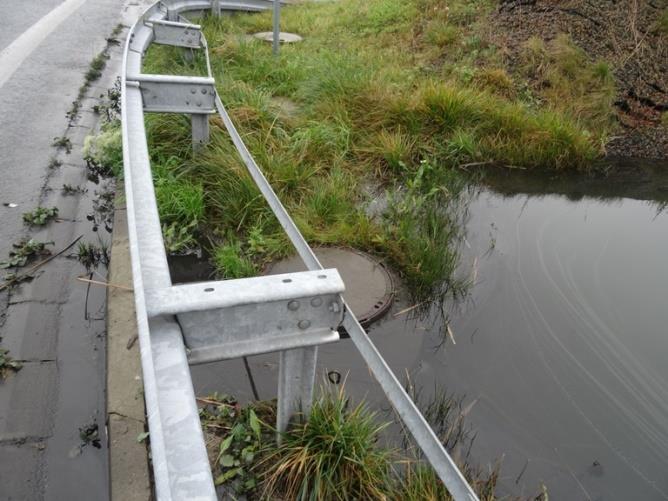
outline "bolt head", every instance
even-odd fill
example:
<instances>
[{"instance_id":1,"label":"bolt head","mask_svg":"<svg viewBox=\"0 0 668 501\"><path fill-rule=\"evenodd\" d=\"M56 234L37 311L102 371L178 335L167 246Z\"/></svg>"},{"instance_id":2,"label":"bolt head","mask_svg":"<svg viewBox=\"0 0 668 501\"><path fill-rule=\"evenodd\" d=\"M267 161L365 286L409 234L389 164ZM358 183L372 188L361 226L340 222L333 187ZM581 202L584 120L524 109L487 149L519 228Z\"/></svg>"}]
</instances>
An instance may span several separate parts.
<instances>
[{"instance_id":1,"label":"bolt head","mask_svg":"<svg viewBox=\"0 0 668 501\"><path fill-rule=\"evenodd\" d=\"M202 94L205 95L207 94L207 90L206 88L202 88L201 91Z\"/></svg>"},{"instance_id":2,"label":"bolt head","mask_svg":"<svg viewBox=\"0 0 668 501\"><path fill-rule=\"evenodd\" d=\"M298 322L298 327L303 330L304 330L310 327L311 323L309 320L302 320Z\"/></svg>"},{"instance_id":3,"label":"bolt head","mask_svg":"<svg viewBox=\"0 0 668 501\"><path fill-rule=\"evenodd\" d=\"M311 304L313 307L317 307L321 306L323 302L322 298L318 297L316 297L311 299Z\"/></svg>"},{"instance_id":4,"label":"bolt head","mask_svg":"<svg viewBox=\"0 0 668 501\"><path fill-rule=\"evenodd\" d=\"M295 311L299 309L300 305L299 301L295 300L291 300L288 304L288 309L291 311Z\"/></svg>"},{"instance_id":5,"label":"bolt head","mask_svg":"<svg viewBox=\"0 0 668 501\"><path fill-rule=\"evenodd\" d=\"M194 88L192 88L190 92L192 93L190 94L194 94L196 93L196 89Z\"/></svg>"}]
</instances>

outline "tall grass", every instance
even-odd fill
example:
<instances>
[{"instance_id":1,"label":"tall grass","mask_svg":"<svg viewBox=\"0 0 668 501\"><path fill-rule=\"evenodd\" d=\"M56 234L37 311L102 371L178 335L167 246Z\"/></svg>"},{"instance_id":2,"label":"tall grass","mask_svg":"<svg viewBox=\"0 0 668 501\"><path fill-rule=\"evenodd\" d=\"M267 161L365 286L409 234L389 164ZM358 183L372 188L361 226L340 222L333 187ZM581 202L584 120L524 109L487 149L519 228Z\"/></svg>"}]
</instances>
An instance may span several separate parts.
<instances>
[{"instance_id":1,"label":"tall grass","mask_svg":"<svg viewBox=\"0 0 668 501\"><path fill-rule=\"evenodd\" d=\"M410 447L392 448L386 444L393 438L385 432L390 423L381 421L363 402L355 404L346 395L343 386L336 390L322 388L312 407L308 422L297 417L289 429L281 435L281 444L276 443L276 432L271 425L275 418L275 402L254 402L243 408L232 398L215 396L200 400L207 403L200 411L213 471L217 479L216 483L228 491L233 490L249 499L332 500L378 500L397 501L448 500L452 499L444 485L426 461ZM472 446L471 428L464 422L466 411L462 409L462 400L437 389L434 399L424 402L419 397L417 403L423 407L423 413L457 463L462 473L482 501L495 501L500 469L498 461L485 468L476 466L468 455L464 456L458 450ZM548 499L540 496L535 500Z\"/></svg>"},{"instance_id":2,"label":"tall grass","mask_svg":"<svg viewBox=\"0 0 668 501\"><path fill-rule=\"evenodd\" d=\"M262 499L289 499L297 501L318 500L350 500L354 499L377 500L386 500L387 481L390 470L391 452L377 446L381 430L387 425L378 424L373 413L361 403L353 407L341 389L336 393L324 393L314 402L308 421L296 424L283 435L281 445L271 449L258 466L262 473L261 477L264 488L262 494Z\"/></svg>"}]
</instances>

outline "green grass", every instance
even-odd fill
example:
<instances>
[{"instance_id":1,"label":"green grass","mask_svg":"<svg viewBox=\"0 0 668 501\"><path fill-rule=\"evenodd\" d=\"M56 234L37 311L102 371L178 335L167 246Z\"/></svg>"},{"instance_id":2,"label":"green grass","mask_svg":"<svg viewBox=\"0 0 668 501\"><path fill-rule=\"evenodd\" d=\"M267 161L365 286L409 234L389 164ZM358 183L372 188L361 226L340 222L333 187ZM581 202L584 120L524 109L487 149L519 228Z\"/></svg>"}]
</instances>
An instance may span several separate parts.
<instances>
[{"instance_id":1,"label":"green grass","mask_svg":"<svg viewBox=\"0 0 668 501\"><path fill-rule=\"evenodd\" d=\"M656 28L657 32L664 36L668 36L668 8L663 10L658 19L656 23Z\"/></svg>"},{"instance_id":2,"label":"green grass","mask_svg":"<svg viewBox=\"0 0 668 501\"><path fill-rule=\"evenodd\" d=\"M87 86L101 77L103 71L106 65L106 62L109 56L107 54L107 49L105 49L96 56L91 62L87 71L85 75L85 85Z\"/></svg>"},{"instance_id":3,"label":"green grass","mask_svg":"<svg viewBox=\"0 0 668 501\"><path fill-rule=\"evenodd\" d=\"M215 395L200 400L200 418L205 436L211 465L217 485L221 486L226 497L243 494L247 499L334 500L378 500L397 501L448 500L452 499L436 474L410 442L399 448L391 448L392 434L385 431L389 424L383 421L362 402L354 403L346 396L344 386L336 390L322 388L313 403L308 422L297 417L289 429L281 435L281 444L276 443L276 431L272 426L276 418L276 402L254 402L243 407L232 397ZM498 461L485 469L472 465L469 457L474 435L464 421L466 412L462 410L462 400L438 390L436 396L425 405L418 400L424 415L456 462L469 483L482 501L495 501L500 468ZM531 499L546 500L544 495Z\"/></svg>"},{"instance_id":4,"label":"green grass","mask_svg":"<svg viewBox=\"0 0 668 501\"><path fill-rule=\"evenodd\" d=\"M281 444L266 454L259 466L263 487L262 498L272 499L278 496L282 499L306 500L385 499L391 452L377 446L381 430L387 425L377 423L374 415L362 403L352 406L341 389L338 393L324 393L314 402L308 421L296 424L283 435Z\"/></svg>"},{"instance_id":5,"label":"green grass","mask_svg":"<svg viewBox=\"0 0 668 501\"><path fill-rule=\"evenodd\" d=\"M310 244L356 246L386 259L409 282L412 291L421 296L443 291L461 292L466 280L455 277L460 219L456 211L463 186L460 167L481 163L532 169L586 169L599 153L610 127L612 84L611 69L602 62L591 62L565 41L526 52L542 70L539 76L506 72L497 49L485 39L485 23L493 2L417 0L342 0L337 2L309 3L284 9L281 28L304 36L304 43L283 46L279 58L273 58L270 45L247 37L250 33L271 30L271 13L200 19L209 43L217 89L244 141ZM173 200L184 186L182 196L192 201L192 193L201 189L203 208L189 235L209 249L222 276L233 277L257 273L269 260L289 254L290 245L238 157L217 117L212 120L212 142L200 156L192 157L187 117L147 116L149 145L162 215L173 214L175 207L191 207L190 202ZM156 45L149 50L144 69L145 73L205 74L205 60L199 53L189 62L178 49ZM373 195L391 201L383 215L370 215L364 210ZM551 83L550 92L529 87L526 79L539 77Z\"/></svg>"}]
</instances>

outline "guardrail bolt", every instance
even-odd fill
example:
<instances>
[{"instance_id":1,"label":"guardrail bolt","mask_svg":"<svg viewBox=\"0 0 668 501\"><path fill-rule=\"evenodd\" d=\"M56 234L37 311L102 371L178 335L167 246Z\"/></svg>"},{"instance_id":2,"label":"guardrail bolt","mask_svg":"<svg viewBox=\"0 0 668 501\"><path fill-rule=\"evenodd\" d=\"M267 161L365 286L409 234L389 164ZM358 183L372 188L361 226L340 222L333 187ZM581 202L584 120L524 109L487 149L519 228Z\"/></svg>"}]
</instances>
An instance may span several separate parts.
<instances>
[{"instance_id":1,"label":"guardrail bolt","mask_svg":"<svg viewBox=\"0 0 668 501\"><path fill-rule=\"evenodd\" d=\"M318 297L316 297L311 300L311 304L313 307L317 307L321 306L323 302L322 298Z\"/></svg>"},{"instance_id":2,"label":"guardrail bolt","mask_svg":"<svg viewBox=\"0 0 668 501\"><path fill-rule=\"evenodd\" d=\"M191 89L191 94L196 94L196 89L194 88Z\"/></svg>"},{"instance_id":3,"label":"guardrail bolt","mask_svg":"<svg viewBox=\"0 0 668 501\"><path fill-rule=\"evenodd\" d=\"M293 300L288 303L288 309L292 311L295 311L299 309L300 305L299 301L295 300Z\"/></svg>"},{"instance_id":4,"label":"guardrail bolt","mask_svg":"<svg viewBox=\"0 0 668 501\"><path fill-rule=\"evenodd\" d=\"M303 330L304 330L310 327L311 323L309 320L302 320L298 322L298 327Z\"/></svg>"}]
</instances>

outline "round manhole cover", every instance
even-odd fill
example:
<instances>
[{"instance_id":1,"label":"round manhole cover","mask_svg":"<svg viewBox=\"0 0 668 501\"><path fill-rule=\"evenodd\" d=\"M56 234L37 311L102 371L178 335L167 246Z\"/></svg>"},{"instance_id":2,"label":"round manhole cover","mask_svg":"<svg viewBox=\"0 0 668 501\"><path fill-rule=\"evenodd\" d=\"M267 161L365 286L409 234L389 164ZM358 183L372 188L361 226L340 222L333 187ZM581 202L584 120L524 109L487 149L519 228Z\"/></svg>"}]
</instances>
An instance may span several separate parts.
<instances>
[{"instance_id":1,"label":"round manhole cover","mask_svg":"<svg viewBox=\"0 0 668 501\"><path fill-rule=\"evenodd\" d=\"M296 34L284 32L279 32L279 41L282 43L293 43L300 42L304 39L302 37ZM254 34L253 33L253 37L268 42L273 42L273 32L262 32Z\"/></svg>"},{"instance_id":2,"label":"round manhole cover","mask_svg":"<svg viewBox=\"0 0 668 501\"><path fill-rule=\"evenodd\" d=\"M336 268L341 276L346 287L344 298L351 309L363 326L367 326L380 318L390 309L394 296L394 288L391 276L383 265L372 257L362 252L350 249L321 247L314 250L317 257L324 268ZM270 264L264 274L278 274L305 271L306 268L298 255Z\"/></svg>"}]
</instances>

